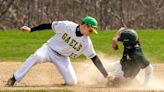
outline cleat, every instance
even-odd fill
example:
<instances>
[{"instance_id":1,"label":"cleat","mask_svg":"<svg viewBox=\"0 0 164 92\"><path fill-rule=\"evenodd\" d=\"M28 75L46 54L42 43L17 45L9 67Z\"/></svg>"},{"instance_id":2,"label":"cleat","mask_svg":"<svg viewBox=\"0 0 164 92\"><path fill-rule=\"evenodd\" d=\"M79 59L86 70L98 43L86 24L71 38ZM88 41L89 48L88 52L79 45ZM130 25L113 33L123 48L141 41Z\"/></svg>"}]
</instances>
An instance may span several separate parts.
<instances>
[{"instance_id":1,"label":"cleat","mask_svg":"<svg viewBox=\"0 0 164 92\"><path fill-rule=\"evenodd\" d=\"M11 87L13 86L16 81L14 76L8 80L6 86Z\"/></svg>"}]
</instances>

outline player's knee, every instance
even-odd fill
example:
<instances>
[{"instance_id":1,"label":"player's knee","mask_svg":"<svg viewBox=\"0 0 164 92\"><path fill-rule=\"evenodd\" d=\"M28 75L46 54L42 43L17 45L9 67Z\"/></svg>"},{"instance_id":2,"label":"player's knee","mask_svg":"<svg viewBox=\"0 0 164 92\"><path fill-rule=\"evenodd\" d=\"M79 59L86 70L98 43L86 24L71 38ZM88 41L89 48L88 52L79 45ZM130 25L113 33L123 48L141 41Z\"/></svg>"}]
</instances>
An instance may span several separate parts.
<instances>
[{"instance_id":1,"label":"player's knee","mask_svg":"<svg viewBox=\"0 0 164 92\"><path fill-rule=\"evenodd\" d=\"M33 55L32 53L32 57L34 57L37 61L37 63L43 63L49 60L44 57L38 54L34 53Z\"/></svg>"}]
</instances>

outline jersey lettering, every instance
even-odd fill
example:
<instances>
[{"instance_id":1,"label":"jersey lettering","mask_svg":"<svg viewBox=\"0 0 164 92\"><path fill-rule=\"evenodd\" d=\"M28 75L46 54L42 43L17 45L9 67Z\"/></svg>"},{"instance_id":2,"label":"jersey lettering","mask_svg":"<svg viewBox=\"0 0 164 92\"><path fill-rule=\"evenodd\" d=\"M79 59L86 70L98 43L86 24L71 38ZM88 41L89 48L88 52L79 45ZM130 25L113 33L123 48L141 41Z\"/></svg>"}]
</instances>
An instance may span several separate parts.
<instances>
[{"instance_id":1,"label":"jersey lettering","mask_svg":"<svg viewBox=\"0 0 164 92\"><path fill-rule=\"evenodd\" d=\"M72 53L69 57L75 58L77 55L77 54Z\"/></svg>"},{"instance_id":2,"label":"jersey lettering","mask_svg":"<svg viewBox=\"0 0 164 92\"><path fill-rule=\"evenodd\" d=\"M81 49L82 45L80 43L78 47L76 50L79 51Z\"/></svg>"},{"instance_id":3,"label":"jersey lettering","mask_svg":"<svg viewBox=\"0 0 164 92\"><path fill-rule=\"evenodd\" d=\"M62 37L62 38L64 41L65 42L71 47L77 51L81 51L80 50L82 47L82 45L80 44L74 39L70 37L69 37L67 33L64 33Z\"/></svg>"},{"instance_id":4,"label":"jersey lettering","mask_svg":"<svg viewBox=\"0 0 164 92\"><path fill-rule=\"evenodd\" d=\"M64 40L66 41L64 42L69 43L71 37L69 37Z\"/></svg>"},{"instance_id":5,"label":"jersey lettering","mask_svg":"<svg viewBox=\"0 0 164 92\"><path fill-rule=\"evenodd\" d=\"M76 46L77 44L77 43L73 38L69 45L72 47L75 48L72 46Z\"/></svg>"},{"instance_id":6,"label":"jersey lettering","mask_svg":"<svg viewBox=\"0 0 164 92\"><path fill-rule=\"evenodd\" d=\"M65 32L62 37L63 40L66 39L67 35Z\"/></svg>"}]
</instances>

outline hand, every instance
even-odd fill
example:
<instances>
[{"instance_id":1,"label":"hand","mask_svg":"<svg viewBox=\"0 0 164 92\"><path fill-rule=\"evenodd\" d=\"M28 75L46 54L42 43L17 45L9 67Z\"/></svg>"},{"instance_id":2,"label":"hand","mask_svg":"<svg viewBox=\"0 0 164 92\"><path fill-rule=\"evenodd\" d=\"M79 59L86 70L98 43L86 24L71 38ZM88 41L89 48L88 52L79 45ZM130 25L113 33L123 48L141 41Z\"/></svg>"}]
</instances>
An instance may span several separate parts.
<instances>
[{"instance_id":1,"label":"hand","mask_svg":"<svg viewBox=\"0 0 164 92\"><path fill-rule=\"evenodd\" d=\"M31 28L26 26L24 26L19 29L23 32L31 32Z\"/></svg>"},{"instance_id":2,"label":"hand","mask_svg":"<svg viewBox=\"0 0 164 92\"><path fill-rule=\"evenodd\" d=\"M118 50L119 48L117 43L117 39L115 38L113 38L112 42L112 46L114 50Z\"/></svg>"}]
</instances>

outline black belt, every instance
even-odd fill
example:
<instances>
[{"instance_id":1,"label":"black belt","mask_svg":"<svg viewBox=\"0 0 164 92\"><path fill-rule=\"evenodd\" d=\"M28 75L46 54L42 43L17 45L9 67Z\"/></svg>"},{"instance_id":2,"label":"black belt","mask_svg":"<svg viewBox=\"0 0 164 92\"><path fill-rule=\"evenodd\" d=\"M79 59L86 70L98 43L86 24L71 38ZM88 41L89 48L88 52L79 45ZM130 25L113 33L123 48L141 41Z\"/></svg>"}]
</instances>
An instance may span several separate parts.
<instances>
[{"instance_id":1,"label":"black belt","mask_svg":"<svg viewBox=\"0 0 164 92\"><path fill-rule=\"evenodd\" d=\"M61 56L64 56L62 55L56 51L54 50L55 53Z\"/></svg>"},{"instance_id":2,"label":"black belt","mask_svg":"<svg viewBox=\"0 0 164 92\"><path fill-rule=\"evenodd\" d=\"M50 49L58 55L62 56L64 56L55 50L53 50L50 46Z\"/></svg>"}]
</instances>

